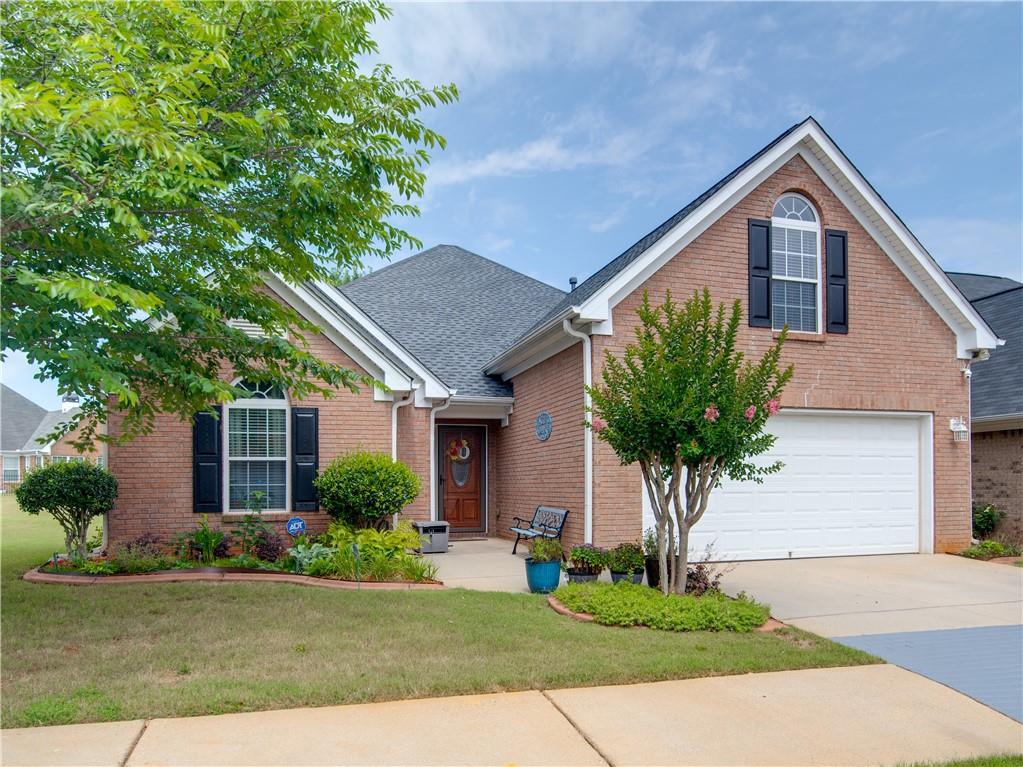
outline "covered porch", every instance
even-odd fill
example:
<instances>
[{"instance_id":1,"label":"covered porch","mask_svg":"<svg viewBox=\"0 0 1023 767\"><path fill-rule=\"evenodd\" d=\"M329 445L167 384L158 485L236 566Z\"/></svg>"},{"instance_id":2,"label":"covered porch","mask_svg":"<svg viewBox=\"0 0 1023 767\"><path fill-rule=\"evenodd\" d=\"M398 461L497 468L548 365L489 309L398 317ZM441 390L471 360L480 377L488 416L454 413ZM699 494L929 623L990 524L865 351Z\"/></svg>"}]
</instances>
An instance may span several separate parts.
<instances>
[{"instance_id":1,"label":"covered porch","mask_svg":"<svg viewBox=\"0 0 1023 767\"><path fill-rule=\"evenodd\" d=\"M452 539L447 553L424 555L438 565L438 578L448 587L487 591L496 591L518 593L528 593L524 564L527 547L520 545L518 554L512 555L513 540L491 537L483 539Z\"/></svg>"}]
</instances>

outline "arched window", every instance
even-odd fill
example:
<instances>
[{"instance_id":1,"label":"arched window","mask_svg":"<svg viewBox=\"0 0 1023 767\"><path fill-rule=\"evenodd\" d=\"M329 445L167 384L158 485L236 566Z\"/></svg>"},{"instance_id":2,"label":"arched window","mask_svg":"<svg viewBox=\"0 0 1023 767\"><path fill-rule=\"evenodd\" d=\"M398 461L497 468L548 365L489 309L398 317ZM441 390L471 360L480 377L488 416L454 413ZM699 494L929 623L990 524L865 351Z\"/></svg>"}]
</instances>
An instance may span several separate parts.
<instances>
[{"instance_id":1,"label":"arched window","mask_svg":"<svg viewBox=\"0 0 1023 767\"><path fill-rule=\"evenodd\" d=\"M820 228L819 219L811 203L799 195L789 193L782 196L774 206L771 224L772 325L776 331L787 325L794 332L818 332L820 304L819 288L820 280Z\"/></svg>"},{"instance_id":2,"label":"arched window","mask_svg":"<svg viewBox=\"0 0 1023 767\"><path fill-rule=\"evenodd\" d=\"M225 452L227 459L226 471L227 475L228 511L241 512L257 508L262 511L286 511L288 495L288 455L289 433L288 403L283 390L257 381L242 380L233 384L245 393L226 407Z\"/></svg>"}]
</instances>

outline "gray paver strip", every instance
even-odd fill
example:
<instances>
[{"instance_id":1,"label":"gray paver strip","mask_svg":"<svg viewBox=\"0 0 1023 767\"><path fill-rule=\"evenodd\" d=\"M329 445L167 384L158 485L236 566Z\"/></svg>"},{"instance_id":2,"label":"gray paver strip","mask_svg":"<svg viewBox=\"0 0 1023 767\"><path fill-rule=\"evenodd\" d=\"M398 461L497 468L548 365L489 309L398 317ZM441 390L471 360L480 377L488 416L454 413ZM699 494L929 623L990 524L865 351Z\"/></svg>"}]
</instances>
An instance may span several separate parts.
<instances>
[{"instance_id":1,"label":"gray paver strip","mask_svg":"<svg viewBox=\"0 0 1023 767\"><path fill-rule=\"evenodd\" d=\"M559 690L546 693L614 765L772 765L887 764L948 759L1020 751L1023 746L1023 725L952 690L896 666L882 665L847 668L804 670L607 687Z\"/></svg>"},{"instance_id":2,"label":"gray paver strip","mask_svg":"<svg viewBox=\"0 0 1023 767\"><path fill-rule=\"evenodd\" d=\"M1023 723L1023 626L989 626L986 627L839 637L835 640L866 651L953 688Z\"/></svg>"},{"instance_id":3,"label":"gray paver strip","mask_svg":"<svg viewBox=\"0 0 1023 767\"><path fill-rule=\"evenodd\" d=\"M533 691L356 705L157 720L151 721L128 761L128 767L164 765L398 765L607 765L585 740L541 693Z\"/></svg>"},{"instance_id":4,"label":"gray paver strip","mask_svg":"<svg viewBox=\"0 0 1023 767\"><path fill-rule=\"evenodd\" d=\"M142 720L131 721L12 729L0 730L0 763L6 767L121 767L145 726Z\"/></svg>"}]
</instances>

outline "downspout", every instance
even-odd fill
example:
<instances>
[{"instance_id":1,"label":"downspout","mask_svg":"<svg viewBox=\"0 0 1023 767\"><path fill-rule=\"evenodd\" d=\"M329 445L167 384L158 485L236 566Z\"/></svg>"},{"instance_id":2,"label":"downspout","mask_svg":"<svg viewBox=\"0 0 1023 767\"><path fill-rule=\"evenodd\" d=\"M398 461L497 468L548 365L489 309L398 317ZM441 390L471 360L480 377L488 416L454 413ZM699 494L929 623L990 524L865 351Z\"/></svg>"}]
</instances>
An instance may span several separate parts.
<instances>
[{"instance_id":1,"label":"downspout","mask_svg":"<svg viewBox=\"0 0 1023 767\"><path fill-rule=\"evenodd\" d=\"M429 423L430 436L429 440L430 448L430 517L431 521L438 521L437 506L437 478L436 455L436 432L435 423L437 413L447 409L452 403L450 395L442 405L436 406L431 409Z\"/></svg>"},{"instance_id":2,"label":"downspout","mask_svg":"<svg viewBox=\"0 0 1023 767\"><path fill-rule=\"evenodd\" d=\"M584 434L584 543L593 544L593 436L592 431L588 426L583 426ZM591 338L588 334L577 330L573 327L571 318L564 318L563 323L563 328L568 335L581 339L583 348L583 373L584 391L584 412L588 418L592 401L588 389L592 384L592 367Z\"/></svg>"}]
</instances>

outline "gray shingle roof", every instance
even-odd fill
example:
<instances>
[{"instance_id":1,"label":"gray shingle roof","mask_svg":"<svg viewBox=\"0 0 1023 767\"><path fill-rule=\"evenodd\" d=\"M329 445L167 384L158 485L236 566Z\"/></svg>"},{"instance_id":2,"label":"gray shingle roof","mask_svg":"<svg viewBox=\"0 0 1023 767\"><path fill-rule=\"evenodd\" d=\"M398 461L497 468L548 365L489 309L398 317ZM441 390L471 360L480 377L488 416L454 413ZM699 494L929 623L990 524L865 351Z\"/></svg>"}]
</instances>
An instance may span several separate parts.
<instances>
[{"instance_id":1,"label":"gray shingle roof","mask_svg":"<svg viewBox=\"0 0 1023 767\"><path fill-rule=\"evenodd\" d=\"M43 439L50 434L61 424L69 421L76 416L81 408L71 408L66 413L58 410L46 412L44 416L33 432L22 447L23 450L30 451L39 449L46 443L41 443L36 440Z\"/></svg>"},{"instance_id":2,"label":"gray shingle roof","mask_svg":"<svg viewBox=\"0 0 1023 767\"><path fill-rule=\"evenodd\" d=\"M997 335L1005 341L1005 345L992 350L987 361L974 363L971 383L972 417L977 418L1005 416L1023 413L1023 284L1010 280L1004 280L1016 286L973 301L973 305Z\"/></svg>"},{"instance_id":3,"label":"gray shingle roof","mask_svg":"<svg viewBox=\"0 0 1023 767\"><path fill-rule=\"evenodd\" d=\"M947 272L949 277L964 296L971 302L1023 285L1023 284L1011 279L997 276L958 272Z\"/></svg>"},{"instance_id":4,"label":"gray shingle roof","mask_svg":"<svg viewBox=\"0 0 1023 767\"><path fill-rule=\"evenodd\" d=\"M580 284L521 334L516 341L548 323L571 306L580 304L597 292L669 231L695 211L705 202L744 170L805 122L805 120L790 127L664 222L643 237L618 256ZM495 355L504 349L497 349Z\"/></svg>"},{"instance_id":5,"label":"gray shingle roof","mask_svg":"<svg viewBox=\"0 0 1023 767\"><path fill-rule=\"evenodd\" d=\"M47 413L45 409L5 385L0 385L0 451L17 451L23 449Z\"/></svg>"},{"instance_id":6,"label":"gray shingle roof","mask_svg":"<svg viewBox=\"0 0 1023 767\"><path fill-rule=\"evenodd\" d=\"M438 245L339 287L340 291L449 386L456 389L459 396L511 396L509 384L483 374L483 367L498 351L511 343L566 294L562 291L457 246Z\"/></svg>"}]
</instances>

